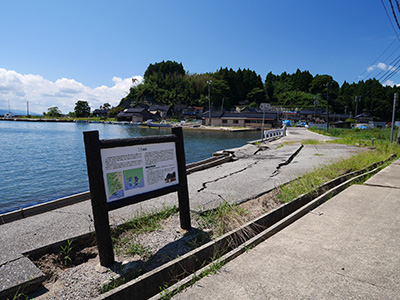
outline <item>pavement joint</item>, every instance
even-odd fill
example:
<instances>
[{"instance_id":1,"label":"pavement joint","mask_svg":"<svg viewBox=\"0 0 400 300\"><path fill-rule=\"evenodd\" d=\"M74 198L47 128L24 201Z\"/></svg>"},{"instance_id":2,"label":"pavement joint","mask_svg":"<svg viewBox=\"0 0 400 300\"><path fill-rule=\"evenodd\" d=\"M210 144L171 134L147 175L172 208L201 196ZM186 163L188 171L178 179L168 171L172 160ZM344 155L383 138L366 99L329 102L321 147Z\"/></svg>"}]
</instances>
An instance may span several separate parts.
<instances>
[{"instance_id":1,"label":"pavement joint","mask_svg":"<svg viewBox=\"0 0 400 300\"><path fill-rule=\"evenodd\" d=\"M400 187L393 186L389 186L377 184L365 183L363 184L368 186L375 187L385 188L392 189L400 189Z\"/></svg>"}]
</instances>

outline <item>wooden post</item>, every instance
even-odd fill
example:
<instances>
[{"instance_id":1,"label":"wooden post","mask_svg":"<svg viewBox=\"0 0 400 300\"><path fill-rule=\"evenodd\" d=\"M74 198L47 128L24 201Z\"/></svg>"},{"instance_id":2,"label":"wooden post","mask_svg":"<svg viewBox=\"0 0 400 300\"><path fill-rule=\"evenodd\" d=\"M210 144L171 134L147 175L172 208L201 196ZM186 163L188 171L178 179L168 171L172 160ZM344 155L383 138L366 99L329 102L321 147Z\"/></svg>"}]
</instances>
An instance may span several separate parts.
<instances>
[{"instance_id":1,"label":"wooden post","mask_svg":"<svg viewBox=\"0 0 400 300\"><path fill-rule=\"evenodd\" d=\"M90 131L88 132L84 132L84 139L86 155L88 173L92 206L94 221L94 225L96 232L96 238L98 247L100 262L102 266L108 267L114 264L114 255L110 231L108 210L103 175L100 148L99 131Z\"/></svg>"},{"instance_id":2,"label":"wooden post","mask_svg":"<svg viewBox=\"0 0 400 300\"><path fill-rule=\"evenodd\" d=\"M172 129L172 133L177 136L178 140L176 143L176 150L177 154L179 181L180 187L178 191L179 210L180 214L180 220L181 228L185 230L190 230L191 228L190 210L189 203L189 196L187 180L185 156L182 127L176 127Z\"/></svg>"}]
</instances>

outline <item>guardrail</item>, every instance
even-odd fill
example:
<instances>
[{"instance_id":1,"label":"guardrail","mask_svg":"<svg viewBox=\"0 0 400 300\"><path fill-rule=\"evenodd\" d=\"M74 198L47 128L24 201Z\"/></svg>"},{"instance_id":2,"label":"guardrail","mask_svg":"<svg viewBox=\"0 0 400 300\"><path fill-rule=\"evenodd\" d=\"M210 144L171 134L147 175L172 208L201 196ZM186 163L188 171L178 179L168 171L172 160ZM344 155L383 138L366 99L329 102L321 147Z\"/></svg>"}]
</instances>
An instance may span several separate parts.
<instances>
[{"instance_id":1,"label":"guardrail","mask_svg":"<svg viewBox=\"0 0 400 300\"><path fill-rule=\"evenodd\" d=\"M268 139L273 138L286 136L286 126L282 126L284 127L282 129L266 130L264 132L264 139Z\"/></svg>"}]
</instances>

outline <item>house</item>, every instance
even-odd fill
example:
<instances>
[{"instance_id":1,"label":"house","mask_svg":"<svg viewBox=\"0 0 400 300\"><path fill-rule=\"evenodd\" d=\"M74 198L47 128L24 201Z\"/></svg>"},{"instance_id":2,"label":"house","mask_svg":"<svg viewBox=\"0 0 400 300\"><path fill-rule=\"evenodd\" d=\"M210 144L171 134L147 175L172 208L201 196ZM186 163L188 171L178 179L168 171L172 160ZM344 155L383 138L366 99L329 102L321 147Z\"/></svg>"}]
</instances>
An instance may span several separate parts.
<instances>
[{"instance_id":1,"label":"house","mask_svg":"<svg viewBox=\"0 0 400 300\"><path fill-rule=\"evenodd\" d=\"M329 112L329 122L338 122L342 121L342 122L346 121L346 120L351 118L351 115L347 114L338 114L331 112ZM326 112L325 112L321 114L321 119L325 121L323 122L326 122L327 115Z\"/></svg>"},{"instance_id":2,"label":"house","mask_svg":"<svg viewBox=\"0 0 400 300\"><path fill-rule=\"evenodd\" d=\"M153 119L157 119L159 118L164 119L169 116L171 116L172 109L171 108L169 105L152 105L148 107L148 111L156 117L153 117Z\"/></svg>"},{"instance_id":3,"label":"house","mask_svg":"<svg viewBox=\"0 0 400 300\"><path fill-rule=\"evenodd\" d=\"M317 109L304 109L300 110L299 115L301 120L311 121L315 122L322 119L321 118L322 110L319 108L315 108Z\"/></svg>"},{"instance_id":4,"label":"house","mask_svg":"<svg viewBox=\"0 0 400 300\"><path fill-rule=\"evenodd\" d=\"M214 126L228 126L245 127L262 128L263 124L263 118L264 118L264 128L272 128L280 126L279 117L279 112L266 112L263 116L263 112L236 112L214 111L210 112L212 113L207 112L203 113L204 124Z\"/></svg>"},{"instance_id":5,"label":"house","mask_svg":"<svg viewBox=\"0 0 400 300\"><path fill-rule=\"evenodd\" d=\"M132 107L134 108L129 108L124 110L124 111L117 114L117 119L118 121L122 121L135 122L133 123L148 121L146 120L152 119L153 115L145 108L141 107Z\"/></svg>"},{"instance_id":6,"label":"house","mask_svg":"<svg viewBox=\"0 0 400 300\"><path fill-rule=\"evenodd\" d=\"M356 121L359 123L366 123L373 122L373 117L368 114L369 113L364 112L363 113L356 116L355 117Z\"/></svg>"},{"instance_id":7,"label":"house","mask_svg":"<svg viewBox=\"0 0 400 300\"><path fill-rule=\"evenodd\" d=\"M174 115L179 119L190 119L201 118L204 110L204 107L198 106L191 106L180 104L174 106Z\"/></svg>"},{"instance_id":8,"label":"house","mask_svg":"<svg viewBox=\"0 0 400 300\"><path fill-rule=\"evenodd\" d=\"M99 109L95 109L93 112L93 116L98 117L108 117L109 111L111 110Z\"/></svg>"},{"instance_id":9,"label":"house","mask_svg":"<svg viewBox=\"0 0 400 300\"><path fill-rule=\"evenodd\" d=\"M283 111L282 114L282 119L286 120L290 120L296 123L297 122L301 119L301 116L298 111Z\"/></svg>"}]
</instances>

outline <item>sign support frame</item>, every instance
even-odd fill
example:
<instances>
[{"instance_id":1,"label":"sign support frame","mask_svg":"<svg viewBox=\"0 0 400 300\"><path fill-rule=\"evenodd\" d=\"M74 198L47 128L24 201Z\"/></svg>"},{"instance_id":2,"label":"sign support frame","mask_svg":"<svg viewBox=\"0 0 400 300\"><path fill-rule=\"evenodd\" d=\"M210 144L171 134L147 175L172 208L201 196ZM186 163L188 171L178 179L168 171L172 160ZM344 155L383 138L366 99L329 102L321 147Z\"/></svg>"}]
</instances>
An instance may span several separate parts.
<instances>
[{"instance_id":1,"label":"sign support frame","mask_svg":"<svg viewBox=\"0 0 400 300\"><path fill-rule=\"evenodd\" d=\"M173 192L177 192L178 196L180 219L180 225L183 230L191 230L189 195L187 181L186 166L182 127L172 128L172 135L155 136L123 139L105 140L100 140L98 131L83 132L85 148L92 208L100 261L100 265L108 267L114 264L115 260L111 237L108 211L119 208ZM107 201L101 156L101 149L138 145L155 144L153 143L174 142L175 146L179 183L174 185L150 191L145 193L132 196L119 200L108 202Z\"/></svg>"}]
</instances>

